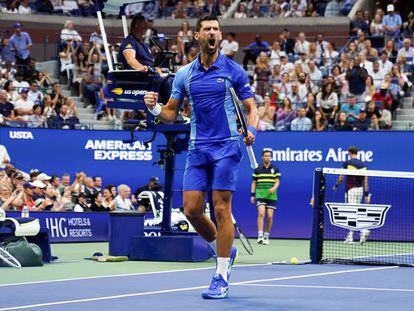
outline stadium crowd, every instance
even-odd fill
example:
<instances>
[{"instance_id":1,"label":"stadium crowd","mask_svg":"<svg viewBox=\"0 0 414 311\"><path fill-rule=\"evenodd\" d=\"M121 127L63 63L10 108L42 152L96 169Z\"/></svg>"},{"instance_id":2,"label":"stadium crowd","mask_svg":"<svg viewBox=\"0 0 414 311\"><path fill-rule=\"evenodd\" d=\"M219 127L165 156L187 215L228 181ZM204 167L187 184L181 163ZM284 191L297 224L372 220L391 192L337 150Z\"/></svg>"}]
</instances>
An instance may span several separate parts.
<instances>
[{"instance_id":1,"label":"stadium crowd","mask_svg":"<svg viewBox=\"0 0 414 311\"><path fill-rule=\"evenodd\" d=\"M86 212L90 211L97 212L108 212L114 210L136 210L140 212L144 212L151 211L146 200L139 198L139 194L144 191L151 190L157 191L161 188L156 177L152 177L147 185L139 188L133 193L128 185L122 184L115 186L110 184L103 186L102 178L98 176L91 177L82 172L77 173L73 181L70 175L66 173L61 176L53 175L50 176L36 169L32 169L28 174L17 169L6 160L0 169L0 208L6 211L17 211L27 207L29 211L53 211L60 212L65 211Z\"/></svg>"},{"instance_id":2,"label":"stadium crowd","mask_svg":"<svg viewBox=\"0 0 414 311\"><path fill-rule=\"evenodd\" d=\"M385 13L380 7L374 13L358 11L350 24L349 42L339 49L321 33L311 39L303 31L295 38L291 37L288 29L284 29L270 45L257 34L254 41L243 49L243 67L249 72L251 84L255 94L260 116L260 130L367 130L390 129L404 98L409 96L413 80L414 37L414 14L410 13L405 23L392 5L388 5ZM34 59L30 57L31 40L30 35L22 30L22 24L14 23L14 35L1 41L2 66L0 76L0 121L3 125L58 128L74 128L79 122L76 105L71 97L62 96L61 86L44 72L36 72ZM106 107L107 100L104 93L106 82L105 78L107 70L106 59L99 27L91 34L86 36L78 32L79 26L67 19L61 31L58 54L61 74L66 80L74 94L82 97L86 108L94 108L98 116L110 120L145 119L145 113L138 111L121 112ZM175 62L178 69L195 59L198 54L197 45L187 21L183 21L176 40L170 47L170 51L176 52ZM232 59L240 50L236 33L227 33L221 44L221 52ZM157 49L150 41L157 32L153 25L152 20L148 20L148 27L144 41L150 46L155 57ZM119 43L113 43L111 47L112 55L116 62ZM305 1L292 1L290 5L298 4L300 8L308 8ZM184 109L181 114L184 118L188 116L189 109ZM332 11L330 0L323 9ZM137 13L130 8L127 14Z\"/></svg>"}]
</instances>

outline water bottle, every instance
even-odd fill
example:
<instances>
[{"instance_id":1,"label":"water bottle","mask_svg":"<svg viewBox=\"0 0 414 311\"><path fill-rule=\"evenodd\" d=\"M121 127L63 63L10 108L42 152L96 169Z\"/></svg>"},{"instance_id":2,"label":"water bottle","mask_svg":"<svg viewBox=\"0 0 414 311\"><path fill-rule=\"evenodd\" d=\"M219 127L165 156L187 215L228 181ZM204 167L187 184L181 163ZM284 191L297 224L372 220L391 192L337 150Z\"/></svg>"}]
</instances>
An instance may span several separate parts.
<instances>
[{"instance_id":1,"label":"water bottle","mask_svg":"<svg viewBox=\"0 0 414 311\"><path fill-rule=\"evenodd\" d=\"M29 210L28 206L23 206L21 214L22 219L23 218L28 218L29 216Z\"/></svg>"}]
</instances>

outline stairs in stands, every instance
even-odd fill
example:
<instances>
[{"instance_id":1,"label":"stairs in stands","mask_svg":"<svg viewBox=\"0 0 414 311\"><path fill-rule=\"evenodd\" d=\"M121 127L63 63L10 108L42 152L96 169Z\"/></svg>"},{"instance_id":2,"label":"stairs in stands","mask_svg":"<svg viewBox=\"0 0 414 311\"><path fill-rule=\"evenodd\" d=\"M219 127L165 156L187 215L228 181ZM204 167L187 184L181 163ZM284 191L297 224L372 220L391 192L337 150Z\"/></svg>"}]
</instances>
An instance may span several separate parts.
<instances>
[{"instance_id":1,"label":"stairs in stands","mask_svg":"<svg viewBox=\"0 0 414 311\"><path fill-rule=\"evenodd\" d=\"M414 130L414 91L412 92L411 93L411 97L404 98L404 101L403 108L397 111L397 116L395 121L393 121L393 125L392 130L398 131L401 130L401 131Z\"/></svg>"}]
</instances>

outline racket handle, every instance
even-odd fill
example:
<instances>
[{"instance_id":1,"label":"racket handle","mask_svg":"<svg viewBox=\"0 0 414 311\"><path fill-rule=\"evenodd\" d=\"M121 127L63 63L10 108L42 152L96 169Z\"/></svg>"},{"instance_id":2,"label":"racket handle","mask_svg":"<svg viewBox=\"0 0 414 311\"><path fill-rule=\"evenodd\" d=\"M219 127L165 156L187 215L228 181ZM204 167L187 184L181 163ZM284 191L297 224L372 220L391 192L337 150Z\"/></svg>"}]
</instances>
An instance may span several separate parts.
<instances>
[{"instance_id":1,"label":"racket handle","mask_svg":"<svg viewBox=\"0 0 414 311\"><path fill-rule=\"evenodd\" d=\"M252 169L256 169L258 167L258 163L257 163L256 159L252 146L250 145L251 146L246 146L248 157L249 157L250 163Z\"/></svg>"}]
</instances>

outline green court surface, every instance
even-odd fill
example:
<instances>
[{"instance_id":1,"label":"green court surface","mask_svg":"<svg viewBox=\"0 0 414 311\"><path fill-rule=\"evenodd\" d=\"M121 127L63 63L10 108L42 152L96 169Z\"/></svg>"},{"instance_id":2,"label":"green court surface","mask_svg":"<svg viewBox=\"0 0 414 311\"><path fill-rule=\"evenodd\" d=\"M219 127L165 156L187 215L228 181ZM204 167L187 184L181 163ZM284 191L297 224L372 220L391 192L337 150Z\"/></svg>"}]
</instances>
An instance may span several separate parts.
<instances>
[{"instance_id":1,"label":"green court surface","mask_svg":"<svg viewBox=\"0 0 414 311\"><path fill-rule=\"evenodd\" d=\"M91 257L93 253L97 252L108 253L108 243L68 243L64 244L52 244L52 255L59 257L60 263L45 264L43 267L29 267L18 269L6 267L0 269L0 284L4 284L24 282L36 282L46 280L52 280L74 278L81 278L98 276L127 274L185 269L206 268L214 266L214 261L211 259L205 262L162 262L140 261L114 262L97 262L83 259L86 257ZM258 245L255 240L250 240L254 249L254 255L249 255L243 248L237 239L236 244L239 250L239 254L236 263L238 265L258 264L288 260L293 256L301 260L308 260L309 256L309 241L305 240L271 240L270 246Z\"/></svg>"}]
</instances>

